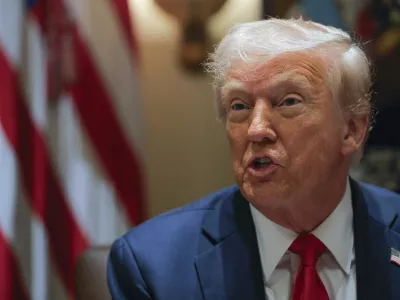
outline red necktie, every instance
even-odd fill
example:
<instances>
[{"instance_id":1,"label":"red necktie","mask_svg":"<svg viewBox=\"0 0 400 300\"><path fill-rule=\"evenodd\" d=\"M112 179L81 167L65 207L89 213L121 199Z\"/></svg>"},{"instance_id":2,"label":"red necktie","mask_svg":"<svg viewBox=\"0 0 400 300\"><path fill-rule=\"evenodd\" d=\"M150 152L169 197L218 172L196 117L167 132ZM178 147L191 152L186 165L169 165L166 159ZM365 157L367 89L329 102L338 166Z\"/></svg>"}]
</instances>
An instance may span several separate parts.
<instances>
[{"instance_id":1,"label":"red necktie","mask_svg":"<svg viewBox=\"0 0 400 300\"><path fill-rule=\"evenodd\" d=\"M313 234L299 235L289 248L290 251L300 256L301 258L301 264L298 270L293 291L292 300L329 300L329 297L325 288L316 270L316 263L318 259L326 249L326 246L317 238Z\"/></svg>"}]
</instances>

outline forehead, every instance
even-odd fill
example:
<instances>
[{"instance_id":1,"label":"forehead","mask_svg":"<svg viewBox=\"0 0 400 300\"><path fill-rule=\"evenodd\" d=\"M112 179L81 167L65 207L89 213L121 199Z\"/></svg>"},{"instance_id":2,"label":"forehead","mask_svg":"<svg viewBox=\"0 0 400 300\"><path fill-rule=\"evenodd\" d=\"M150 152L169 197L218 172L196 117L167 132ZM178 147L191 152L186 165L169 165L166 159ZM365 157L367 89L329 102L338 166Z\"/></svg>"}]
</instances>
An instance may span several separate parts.
<instances>
[{"instance_id":1,"label":"forehead","mask_svg":"<svg viewBox=\"0 0 400 300\"><path fill-rule=\"evenodd\" d=\"M234 63L228 72L225 83L222 88L222 93L224 94L232 90L241 90L254 89L257 85L264 89L267 87L274 87L283 84L293 84L302 88L309 88L318 87L324 83L327 72L327 64L317 55L309 53L289 53L279 55L268 61L263 63L247 63L242 61Z\"/></svg>"}]
</instances>

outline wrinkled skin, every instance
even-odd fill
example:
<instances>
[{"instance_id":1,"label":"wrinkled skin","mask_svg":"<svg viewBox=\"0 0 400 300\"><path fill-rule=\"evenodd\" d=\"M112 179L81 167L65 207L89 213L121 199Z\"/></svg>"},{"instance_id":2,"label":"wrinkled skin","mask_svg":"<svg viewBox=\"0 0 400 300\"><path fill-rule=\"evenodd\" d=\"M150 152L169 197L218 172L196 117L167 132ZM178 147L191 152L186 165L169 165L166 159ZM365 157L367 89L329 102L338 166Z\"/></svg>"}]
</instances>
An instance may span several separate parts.
<instances>
[{"instance_id":1,"label":"wrinkled skin","mask_svg":"<svg viewBox=\"0 0 400 300\"><path fill-rule=\"evenodd\" d=\"M352 154L361 146L367 130L368 117L351 118L345 115L333 97L326 80L327 64L314 54L306 53L291 53L280 55L266 62L253 65L238 62L232 65L221 91L221 105L226 111L226 127L231 150L235 178L245 198L268 218L281 225L297 232L309 232L318 226L334 209L340 201L344 192ZM254 155L271 157L274 162L272 171L267 174L253 175L247 167Z\"/></svg>"}]
</instances>

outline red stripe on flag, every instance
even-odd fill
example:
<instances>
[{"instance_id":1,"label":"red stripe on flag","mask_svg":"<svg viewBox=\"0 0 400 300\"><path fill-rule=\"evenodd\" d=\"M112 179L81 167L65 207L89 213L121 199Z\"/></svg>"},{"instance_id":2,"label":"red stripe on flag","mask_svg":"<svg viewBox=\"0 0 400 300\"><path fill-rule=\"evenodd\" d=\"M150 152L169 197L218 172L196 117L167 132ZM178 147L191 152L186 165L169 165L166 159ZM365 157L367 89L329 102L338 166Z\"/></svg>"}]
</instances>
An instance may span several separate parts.
<instances>
[{"instance_id":1,"label":"red stripe on flag","mask_svg":"<svg viewBox=\"0 0 400 300\"><path fill-rule=\"evenodd\" d=\"M71 93L83 126L84 126L88 135L91 140L105 170L113 184L132 223L137 224L144 220L144 210L143 203L144 195L143 176L140 165L135 154L131 149L121 129L112 104L113 100L107 92L103 82L97 70L87 47L76 30L74 34L75 39L74 43L76 59L77 80L71 87Z\"/></svg>"},{"instance_id":2,"label":"red stripe on flag","mask_svg":"<svg viewBox=\"0 0 400 300\"><path fill-rule=\"evenodd\" d=\"M109 0L114 8L119 20L120 20L125 37L129 44L132 50L136 57L137 58L138 53L138 49L134 34L133 33L130 12L128 2L125 0Z\"/></svg>"},{"instance_id":3,"label":"red stripe on flag","mask_svg":"<svg viewBox=\"0 0 400 300\"><path fill-rule=\"evenodd\" d=\"M3 234L0 229L0 299L5 300L28 300L29 298L26 288L21 275L17 260L11 248L8 244Z\"/></svg>"},{"instance_id":4,"label":"red stripe on flag","mask_svg":"<svg viewBox=\"0 0 400 300\"><path fill-rule=\"evenodd\" d=\"M112 7L113 7L120 22L122 31L124 32L124 35L129 44L129 46L137 58L138 52L137 42L133 33L132 25L131 21L132 19L130 13L128 2L125 0L109 0ZM46 1L42 0L39 0L32 9L31 12L35 17L43 33L46 34ZM52 3L51 9L63 5L63 0L57 0Z\"/></svg>"},{"instance_id":5,"label":"red stripe on flag","mask_svg":"<svg viewBox=\"0 0 400 300\"><path fill-rule=\"evenodd\" d=\"M46 6L47 2L43 0L38 0L32 8L31 7L30 13L34 15L36 20L37 20L39 26L42 30L43 32L46 27Z\"/></svg>"},{"instance_id":6,"label":"red stripe on flag","mask_svg":"<svg viewBox=\"0 0 400 300\"><path fill-rule=\"evenodd\" d=\"M16 72L13 71L4 54L0 50L0 82L4 85L0 90L0 121L4 129L5 134L13 148L20 164L21 178L27 193L27 198L31 203L34 211L42 220L47 230L49 245L56 267L69 293L73 294L73 283L74 265L79 256L86 248L88 244L73 216L68 206L60 185L52 168L44 140L35 126L22 97Z\"/></svg>"},{"instance_id":7,"label":"red stripe on flag","mask_svg":"<svg viewBox=\"0 0 400 300\"><path fill-rule=\"evenodd\" d=\"M106 90L85 43L79 34L75 24L73 24L74 46L74 55L76 59L76 67L75 71L77 79L70 89L72 96L83 126L84 126L97 154L118 194L132 224L138 224L144 220L144 176L141 172L141 167L134 153L131 149L121 129L112 104L112 100ZM134 45L131 25L129 19L129 12L126 0L111 0L120 18L131 46ZM37 11L34 17L39 18L45 16ZM38 20L38 24L43 24L43 20ZM63 0L57 0L57 3L62 4Z\"/></svg>"}]
</instances>

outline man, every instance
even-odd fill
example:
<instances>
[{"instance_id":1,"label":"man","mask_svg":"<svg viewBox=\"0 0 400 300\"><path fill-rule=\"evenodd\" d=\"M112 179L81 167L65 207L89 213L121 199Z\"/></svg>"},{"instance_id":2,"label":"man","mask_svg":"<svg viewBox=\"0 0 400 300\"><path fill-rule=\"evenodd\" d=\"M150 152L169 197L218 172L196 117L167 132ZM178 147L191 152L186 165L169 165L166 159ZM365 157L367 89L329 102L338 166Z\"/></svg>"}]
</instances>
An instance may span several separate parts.
<instances>
[{"instance_id":1,"label":"man","mask_svg":"<svg viewBox=\"0 0 400 300\"><path fill-rule=\"evenodd\" d=\"M400 256L400 222L397 215L400 210L400 196L386 190L353 181L348 175L351 164L358 160L371 123L370 85L371 79L368 61L362 50L341 30L302 20L269 19L235 26L220 43L207 65L207 69L214 77L219 117L225 124L230 146L237 185L222 190L189 205L157 217L127 233L113 244L108 264L108 283L113 299L157 299L161 300L194 299L236 299L240 300L267 299L323 300L332 299L400 299Z\"/></svg>"}]
</instances>

